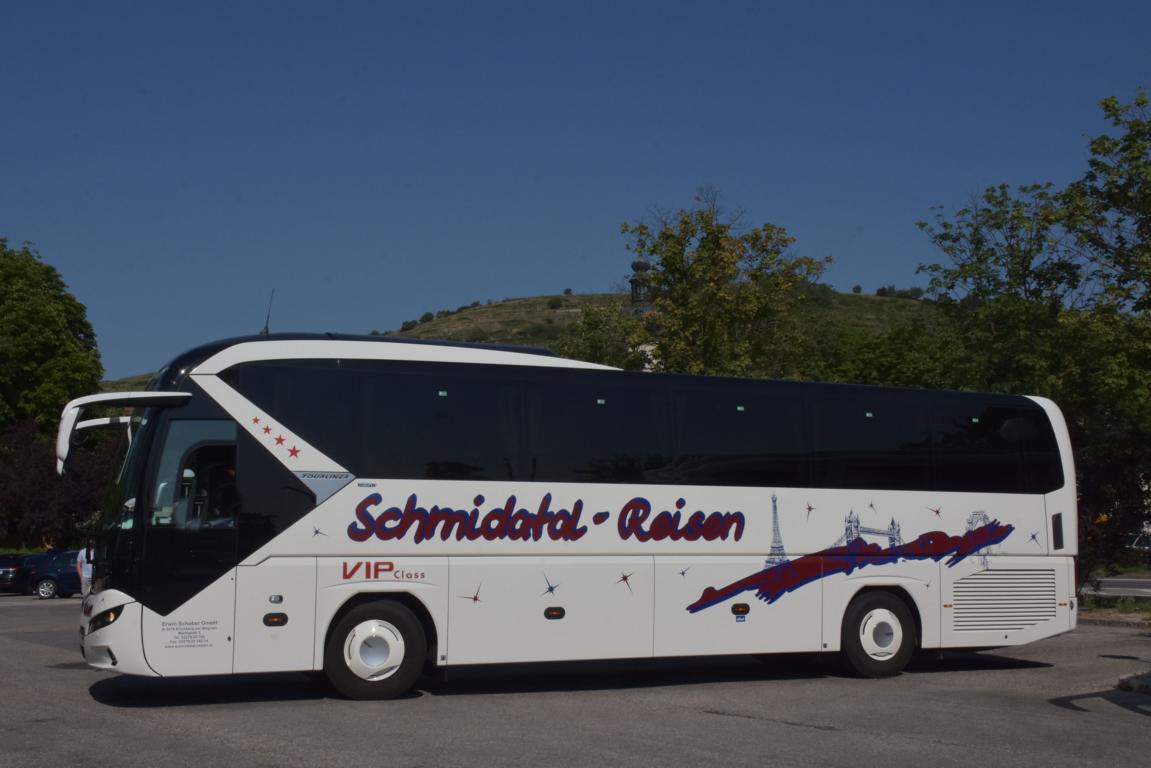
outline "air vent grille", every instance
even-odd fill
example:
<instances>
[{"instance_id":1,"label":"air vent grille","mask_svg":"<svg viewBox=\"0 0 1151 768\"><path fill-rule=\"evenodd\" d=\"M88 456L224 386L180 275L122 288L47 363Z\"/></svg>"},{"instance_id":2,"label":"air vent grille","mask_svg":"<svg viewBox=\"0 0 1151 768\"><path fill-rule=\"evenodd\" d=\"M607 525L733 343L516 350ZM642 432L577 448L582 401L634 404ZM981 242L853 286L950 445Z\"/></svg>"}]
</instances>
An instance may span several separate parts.
<instances>
[{"instance_id":1,"label":"air vent grille","mask_svg":"<svg viewBox=\"0 0 1151 768\"><path fill-rule=\"evenodd\" d=\"M986 570L964 577L954 584L953 617L955 631L1001 631L1018 630L1037 625L1056 616L1056 580L1054 570L1034 569L1030 570Z\"/></svg>"}]
</instances>

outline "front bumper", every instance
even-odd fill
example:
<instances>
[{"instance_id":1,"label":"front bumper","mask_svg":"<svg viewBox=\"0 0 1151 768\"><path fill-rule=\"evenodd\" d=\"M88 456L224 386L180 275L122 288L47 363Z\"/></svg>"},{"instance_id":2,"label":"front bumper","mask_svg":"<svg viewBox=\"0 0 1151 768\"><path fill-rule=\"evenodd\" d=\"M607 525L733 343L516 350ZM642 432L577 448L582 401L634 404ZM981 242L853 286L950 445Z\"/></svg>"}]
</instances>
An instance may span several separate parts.
<instances>
[{"instance_id":1,"label":"front bumper","mask_svg":"<svg viewBox=\"0 0 1151 768\"><path fill-rule=\"evenodd\" d=\"M84 660L92 667L136 675L157 676L147 664L144 655L141 635L142 605L125 594L114 589L88 595L82 606L80 631L81 651ZM89 624L93 618L116 607L123 607L115 622L94 631L89 631Z\"/></svg>"}]
</instances>

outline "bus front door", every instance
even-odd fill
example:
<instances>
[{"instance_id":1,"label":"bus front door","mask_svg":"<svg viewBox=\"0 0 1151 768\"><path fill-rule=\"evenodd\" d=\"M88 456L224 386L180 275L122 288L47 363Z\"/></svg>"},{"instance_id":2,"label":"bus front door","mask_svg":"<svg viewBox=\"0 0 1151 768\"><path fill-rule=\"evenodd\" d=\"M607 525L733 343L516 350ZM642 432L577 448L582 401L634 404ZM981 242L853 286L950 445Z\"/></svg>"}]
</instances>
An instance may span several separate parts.
<instances>
[{"instance_id":1,"label":"bus front door","mask_svg":"<svg viewBox=\"0 0 1151 768\"><path fill-rule=\"evenodd\" d=\"M161 676L232 673L238 516L240 501L236 486L236 424L229 420L171 420L168 427L145 521L145 548L141 571L141 602L144 606L142 631L144 651L148 665Z\"/></svg>"}]
</instances>

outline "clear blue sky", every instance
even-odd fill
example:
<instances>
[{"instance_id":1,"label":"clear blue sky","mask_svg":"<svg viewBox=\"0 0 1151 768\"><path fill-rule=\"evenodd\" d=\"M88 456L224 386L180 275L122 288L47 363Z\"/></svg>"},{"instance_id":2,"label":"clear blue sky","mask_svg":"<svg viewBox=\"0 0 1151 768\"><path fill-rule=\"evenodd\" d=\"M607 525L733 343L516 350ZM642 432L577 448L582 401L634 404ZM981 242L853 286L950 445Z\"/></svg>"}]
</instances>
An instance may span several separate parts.
<instances>
[{"instance_id":1,"label":"clear blue sky","mask_svg":"<svg viewBox=\"0 0 1151 768\"><path fill-rule=\"evenodd\" d=\"M260 330L270 290L277 290L272 330L356 332L392 329L424 312L506 297L611 290L623 284L630 260L617 227L661 209L688 206L700 185L714 185L749 224L776 223L796 236L798 253L835 257L826 279L838 288L917 285L916 265L940 258L914 224L938 204L957 209L988 184L1070 181L1085 168L1087 138L1105 130L1096 102L1109 94L1129 101L1138 86L1151 86L1151 2L829 3L420 3L0 2L0 235L15 243L31 239L89 310L109 378L150 371L197 342Z\"/></svg>"}]
</instances>

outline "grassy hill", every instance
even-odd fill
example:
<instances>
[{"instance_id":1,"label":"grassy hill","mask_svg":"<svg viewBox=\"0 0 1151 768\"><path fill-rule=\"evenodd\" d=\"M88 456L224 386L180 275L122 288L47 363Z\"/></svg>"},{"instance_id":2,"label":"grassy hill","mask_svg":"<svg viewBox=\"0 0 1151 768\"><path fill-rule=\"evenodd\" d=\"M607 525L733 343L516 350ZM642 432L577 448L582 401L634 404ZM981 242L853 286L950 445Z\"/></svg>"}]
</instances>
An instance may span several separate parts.
<instances>
[{"instance_id":1,"label":"grassy hill","mask_svg":"<svg viewBox=\"0 0 1151 768\"><path fill-rule=\"evenodd\" d=\"M464 307L454 311L437 312L438 317L418 324L406 331L391 331L384 335L415 338L540 346L549 346L559 338L565 328L578 320L583 306L626 302L628 298L618 293L564 296L546 296L506 300L488 305ZM827 286L816 286L810 293L803 309L804 314L822 324L869 331L875 331L931 312L931 304L909 299L837 292Z\"/></svg>"},{"instance_id":2,"label":"grassy hill","mask_svg":"<svg viewBox=\"0 0 1151 768\"><path fill-rule=\"evenodd\" d=\"M584 307L626 302L629 297L619 294L590 294L543 296L512 299L434 312L435 317L405 330L386 331L381 335L413 338L548 347L558 340L566 328L578 321ZM932 304L909 299L837 292L827 286L816 286L810 293L802 309L815 325L873 332L932 312ZM102 383L103 392L142 390L153 374L142 374Z\"/></svg>"},{"instance_id":3,"label":"grassy hill","mask_svg":"<svg viewBox=\"0 0 1151 768\"><path fill-rule=\"evenodd\" d=\"M434 313L438 316L407 330L390 331L384 335L413 338L539 346L548 346L556 341L567 327L578 321L584 307L622 303L625 297L615 294L589 294L591 295L544 296L514 299Z\"/></svg>"},{"instance_id":4,"label":"grassy hill","mask_svg":"<svg viewBox=\"0 0 1151 768\"><path fill-rule=\"evenodd\" d=\"M148 373L123 378L115 380L108 380L101 382L101 392L122 392L141 391L145 389L154 374Z\"/></svg>"}]
</instances>

